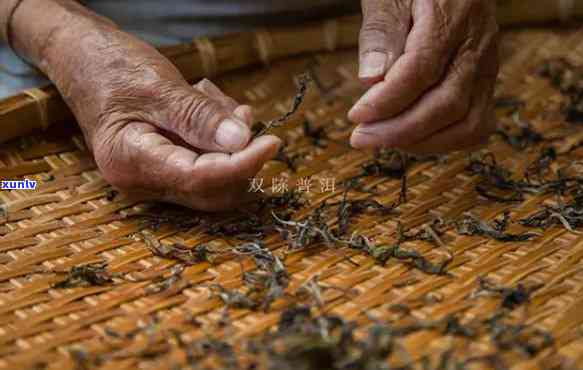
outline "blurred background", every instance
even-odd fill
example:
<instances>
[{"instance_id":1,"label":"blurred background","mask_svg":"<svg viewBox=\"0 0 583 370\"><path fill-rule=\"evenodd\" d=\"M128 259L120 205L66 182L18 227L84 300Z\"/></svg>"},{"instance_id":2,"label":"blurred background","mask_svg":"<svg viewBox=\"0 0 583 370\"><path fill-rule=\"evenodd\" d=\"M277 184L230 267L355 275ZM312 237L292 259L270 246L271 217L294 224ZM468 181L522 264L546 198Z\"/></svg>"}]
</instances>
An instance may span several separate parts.
<instances>
[{"instance_id":1,"label":"blurred background","mask_svg":"<svg viewBox=\"0 0 583 370\"><path fill-rule=\"evenodd\" d=\"M187 42L193 38L205 35L213 35L243 31L259 27L278 26L345 14L359 11L360 2L352 0L246 0L239 1L225 0L86 0L81 2L98 13L111 19L123 29L157 46ZM0 98L12 95L20 90L48 83L46 79L20 59L4 45L0 44Z\"/></svg>"}]
</instances>

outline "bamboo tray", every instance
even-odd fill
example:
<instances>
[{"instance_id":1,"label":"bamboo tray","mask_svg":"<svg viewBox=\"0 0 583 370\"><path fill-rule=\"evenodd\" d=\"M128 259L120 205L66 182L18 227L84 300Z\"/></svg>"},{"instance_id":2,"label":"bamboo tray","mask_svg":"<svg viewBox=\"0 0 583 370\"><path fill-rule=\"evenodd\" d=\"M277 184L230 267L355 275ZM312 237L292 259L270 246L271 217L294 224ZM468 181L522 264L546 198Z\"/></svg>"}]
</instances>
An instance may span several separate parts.
<instances>
[{"instance_id":1,"label":"bamboo tray","mask_svg":"<svg viewBox=\"0 0 583 370\"><path fill-rule=\"evenodd\" d=\"M403 198L403 179L373 175L362 178L361 185L375 194L344 190L345 181L359 174L379 156L350 149L346 144L351 128L344 114L360 94L354 45L359 19L349 18L295 30L307 40L289 59L251 47L244 58L231 58L222 46L234 39L206 40L171 49L179 66L192 65L192 50L207 50L206 69L185 74L193 78L214 72L222 89L256 108L260 119L269 119L284 113L297 89L293 77L309 68L320 84L311 86L298 113L277 133L287 141L287 155L296 156L294 172L280 161L272 161L261 173L268 194L273 178L286 179L291 188L308 175L315 178L313 191L302 193L303 202L289 217L297 221L313 213L324 203L372 199L387 207L401 199L402 203L393 211L366 210L350 219L346 235L362 235L375 245L395 245L399 228L410 234L426 231L426 240L405 241L402 246L433 265L449 261L432 273L423 272L417 259L388 258L383 265L364 252L335 243L320 242L293 250L276 230L265 231L263 243L287 270L283 290L270 305L250 305L241 294L249 294L249 278L261 279L251 253L233 252L246 243L240 224L259 215L272 222L271 206L281 215L287 211L274 202L260 213L251 208L226 214L211 215L144 202L114 191L103 181L75 125L57 125L45 133L36 131L0 147L0 179L29 178L40 182L36 191L2 191L0 200L0 369L292 369L417 368L421 369L486 368L531 369L583 369L583 236L559 223L545 229L527 229L516 222L557 201L553 194L528 194L520 201L503 204L476 192L482 178L467 171L471 158L462 153L410 162L406 172L406 202ZM498 163L518 178L544 148L550 145L560 154L551 169L575 163L583 157L581 128L565 121L563 109L566 97L536 72L548 59L562 58L583 66L583 28L515 30L504 33L501 51L503 63L498 90L500 123L516 125L508 110L520 107L520 121L529 121L533 130L554 139L516 150L498 135L477 156L492 152ZM448 228L441 233L434 220L461 220L467 212L490 223L508 211L511 219L508 234L537 233L530 240L505 242ZM28 110L28 121L38 122L37 107L21 96L0 102L1 106ZM260 35L276 51L280 42L294 43L287 32ZM56 99L48 102L49 118L67 118ZM306 136L303 123L326 130L325 139ZM159 257L171 245L180 249L182 257ZM270 67L236 68L263 59ZM330 229L339 225L336 211L327 215ZM11 109L0 109L0 121L9 122ZM255 43L257 35L239 35L238 39ZM331 178L335 189L320 189L320 179L329 186ZM217 60L229 73L214 68ZM202 262L190 263L196 252ZM523 107L507 96L525 101ZM74 271L81 281L70 281Z\"/></svg>"}]
</instances>

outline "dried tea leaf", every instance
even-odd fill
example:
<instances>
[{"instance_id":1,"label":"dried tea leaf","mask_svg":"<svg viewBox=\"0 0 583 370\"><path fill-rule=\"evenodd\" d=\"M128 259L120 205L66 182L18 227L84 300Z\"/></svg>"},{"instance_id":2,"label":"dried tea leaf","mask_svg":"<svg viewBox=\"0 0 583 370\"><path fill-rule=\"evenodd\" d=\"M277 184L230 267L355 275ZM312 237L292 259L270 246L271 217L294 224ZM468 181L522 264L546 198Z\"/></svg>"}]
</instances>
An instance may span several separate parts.
<instances>
[{"instance_id":1,"label":"dried tea leaf","mask_svg":"<svg viewBox=\"0 0 583 370\"><path fill-rule=\"evenodd\" d=\"M142 233L146 245L154 255L161 258L175 260L188 266L204 262L210 262L210 255L214 253L204 244L200 244L191 249L181 244L177 243L170 245L162 244L159 240L149 233Z\"/></svg>"},{"instance_id":2,"label":"dried tea leaf","mask_svg":"<svg viewBox=\"0 0 583 370\"><path fill-rule=\"evenodd\" d=\"M79 266L74 266L69 272L56 272L59 274L68 274L65 280L54 285L53 288L67 288L81 285L100 286L108 285L113 283L113 275L106 270L108 264L104 263L95 263Z\"/></svg>"},{"instance_id":3,"label":"dried tea leaf","mask_svg":"<svg viewBox=\"0 0 583 370\"><path fill-rule=\"evenodd\" d=\"M361 214L367 211L377 211L382 215L386 215L394 211L398 207L398 203L387 206L383 205L377 201L372 199L352 200L346 200L351 187L347 187L344 192L341 202L329 205L331 206L338 206L337 210L338 226L336 232L336 236L341 236L345 235L351 222L353 217Z\"/></svg>"},{"instance_id":4,"label":"dried tea leaf","mask_svg":"<svg viewBox=\"0 0 583 370\"><path fill-rule=\"evenodd\" d=\"M541 210L526 218L519 221L522 226L542 228L544 229L556 225L561 225L570 232L579 233L575 229L583 225L583 194L576 194L573 198L570 203L564 204L561 200L557 206L546 206Z\"/></svg>"},{"instance_id":5,"label":"dried tea leaf","mask_svg":"<svg viewBox=\"0 0 583 370\"><path fill-rule=\"evenodd\" d=\"M327 204L323 203L322 206L318 207L314 212L302 221L288 221L282 219L272 211L272 215L276 222L282 226L277 228L283 239L288 241L290 250L294 250L306 248L314 244L315 243L324 241L329 245L333 245L333 236L322 219L322 213Z\"/></svg>"},{"instance_id":6,"label":"dried tea leaf","mask_svg":"<svg viewBox=\"0 0 583 370\"><path fill-rule=\"evenodd\" d=\"M489 328L490 339L500 351L509 351L517 349L528 356L533 357L544 349L553 345L554 339L551 333L526 325L521 324L517 325L504 322L504 314L499 313L485 321Z\"/></svg>"},{"instance_id":7,"label":"dried tea leaf","mask_svg":"<svg viewBox=\"0 0 583 370\"><path fill-rule=\"evenodd\" d=\"M480 219L470 213L465 213L461 219L455 222L456 231L461 235L476 236L483 236L491 238L498 241L506 242L525 241L540 235L532 233L514 234L504 233L508 222L508 214L504 214L501 219L495 220L491 225Z\"/></svg>"},{"instance_id":8,"label":"dried tea leaf","mask_svg":"<svg viewBox=\"0 0 583 370\"><path fill-rule=\"evenodd\" d=\"M119 193L117 190L111 188L106 190L106 198L108 201L112 201L116 198Z\"/></svg>"},{"instance_id":9,"label":"dried tea leaf","mask_svg":"<svg viewBox=\"0 0 583 370\"><path fill-rule=\"evenodd\" d=\"M532 293L541 287L541 285L532 286L528 288L521 284L519 284L514 288L493 285L490 281L483 277L478 278L479 287L479 291L484 291L496 294L502 297L501 307L507 309L513 309L528 302Z\"/></svg>"},{"instance_id":10,"label":"dried tea leaf","mask_svg":"<svg viewBox=\"0 0 583 370\"><path fill-rule=\"evenodd\" d=\"M315 146L321 148L326 146L322 142L328 140L328 137L324 127L323 126L317 127L313 127L309 120L304 120L302 127L303 131L303 135L310 140L311 144Z\"/></svg>"},{"instance_id":11,"label":"dried tea leaf","mask_svg":"<svg viewBox=\"0 0 583 370\"><path fill-rule=\"evenodd\" d=\"M200 224L201 218L191 210L183 207L173 206L164 204L163 208L161 205L157 205L147 212L138 213L138 216L143 219L143 226L156 230L160 229L164 225L170 225L174 228L183 231L187 231Z\"/></svg>"},{"instance_id":12,"label":"dried tea leaf","mask_svg":"<svg viewBox=\"0 0 583 370\"><path fill-rule=\"evenodd\" d=\"M288 273L284 265L280 259L262 245L261 241L256 241L238 246L234 249L236 254L248 256L252 257L257 268L257 272L247 272L243 273L243 282L250 287L252 292L257 293L261 296L261 306L263 310L268 310L272 302L284 295L285 290L289 284L290 278Z\"/></svg>"},{"instance_id":13,"label":"dried tea leaf","mask_svg":"<svg viewBox=\"0 0 583 370\"><path fill-rule=\"evenodd\" d=\"M450 255L439 263L430 262L427 258L423 256L416 251L412 250L403 249L399 243L392 245L369 246L366 250L373 259L380 265L384 265L392 258L402 261L410 262L414 267L423 272L432 275L442 275L446 274L446 268L453 260L453 256Z\"/></svg>"},{"instance_id":14,"label":"dried tea leaf","mask_svg":"<svg viewBox=\"0 0 583 370\"><path fill-rule=\"evenodd\" d=\"M536 177L541 180L544 173L549 170L551 163L557 159L557 154L555 149L551 147L546 147L541 150L539 157L530 164L525 171L525 176L527 181L531 182L531 178Z\"/></svg>"},{"instance_id":15,"label":"dried tea leaf","mask_svg":"<svg viewBox=\"0 0 583 370\"><path fill-rule=\"evenodd\" d=\"M562 94L566 96L569 100L564 110L566 121L572 123L583 123L583 68L579 66L575 66L565 59L561 58L547 60L540 69L539 74L543 77L548 78L551 82Z\"/></svg>"},{"instance_id":16,"label":"dried tea leaf","mask_svg":"<svg viewBox=\"0 0 583 370\"><path fill-rule=\"evenodd\" d=\"M181 280L183 271L184 271L185 267L183 264L178 264L171 269L171 273L169 277L153 283L144 289L147 295L160 293L169 289L174 286L177 282Z\"/></svg>"},{"instance_id":17,"label":"dried tea leaf","mask_svg":"<svg viewBox=\"0 0 583 370\"><path fill-rule=\"evenodd\" d=\"M282 145L279 149L277 154L276 155L273 159L274 161L278 161L284 163L287 167L289 169L294 173L298 172L297 171L297 166L296 162L301 158L301 155L297 154L288 154L286 150L286 145Z\"/></svg>"},{"instance_id":18,"label":"dried tea leaf","mask_svg":"<svg viewBox=\"0 0 583 370\"><path fill-rule=\"evenodd\" d=\"M222 300L222 301L228 308L243 309L256 310L259 306L259 304L247 296L237 291L228 290L221 286L222 285L214 284L210 286L211 291Z\"/></svg>"},{"instance_id":19,"label":"dried tea leaf","mask_svg":"<svg viewBox=\"0 0 583 370\"><path fill-rule=\"evenodd\" d=\"M545 138L540 134L532 129L530 123L527 122L520 119L520 114L517 110L513 115L513 121L516 127L511 127L506 130L499 129L496 133L498 135L509 145L518 150L523 150L529 146L542 142Z\"/></svg>"},{"instance_id":20,"label":"dried tea leaf","mask_svg":"<svg viewBox=\"0 0 583 370\"><path fill-rule=\"evenodd\" d=\"M270 129L274 127L278 127L289 119L293 114L297 112L303 101L305 97L307 90L308 85L312 80L312 78L308 72L301 75L297 77L298 86L298 90L295 96L294 96L291 108L286 113L279 117L270 121L266 124L260 123L264 127L258 131L254 136L254 138L261 136L267 133Z\"/></svg>"}]
</instances>

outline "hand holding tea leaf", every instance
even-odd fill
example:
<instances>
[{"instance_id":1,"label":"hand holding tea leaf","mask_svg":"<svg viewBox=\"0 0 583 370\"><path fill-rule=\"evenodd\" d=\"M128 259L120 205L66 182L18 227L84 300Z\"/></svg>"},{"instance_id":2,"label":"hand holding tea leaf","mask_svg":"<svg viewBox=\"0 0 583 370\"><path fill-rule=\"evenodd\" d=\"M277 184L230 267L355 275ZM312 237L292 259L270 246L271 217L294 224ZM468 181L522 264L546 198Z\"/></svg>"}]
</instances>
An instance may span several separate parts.
<instances>
[{"instance_id":1,"label":"hand holding tea leaf","mask_svg":"<svg viewBox=\"0 0 583 370\"><path fill-rule=\"evenodd\" d=\"M360 79L371 86L349 113L350 120L360 124L351 137L352 145L358 148L387 147L420 153L438 153L471 147L483 142L495 129L492 105L493 89L498 69L496 40L497 28L495 12L495 2L490 0L430 0L424 1L402 0L362 0L364 17L360 41Z\"/></svg>"},{"instance_id":2,"label":"hand holding tea leaf","mask_svg":"<svg viewBox=\"0 0 583 370\"><path fill-rule=\"evenodd\" d=\"M193 87L188 84L173 64L160 54L155 48L120 30L111 22L93 13L75 1L53 0L40 2L23 1L12 19L11 27L14 45L17 51L41 69L56 85L77 119L104 178L115 187L153 199L173 202L204 210L215 210L233 207L247 198L248 179L255 176L264 163L276 155L280 140L273 136L265 136L251 141L250 125L253 119L250 108L239 103L227 96L208 80L204 80Z\"/></svg>"}]
</instances>

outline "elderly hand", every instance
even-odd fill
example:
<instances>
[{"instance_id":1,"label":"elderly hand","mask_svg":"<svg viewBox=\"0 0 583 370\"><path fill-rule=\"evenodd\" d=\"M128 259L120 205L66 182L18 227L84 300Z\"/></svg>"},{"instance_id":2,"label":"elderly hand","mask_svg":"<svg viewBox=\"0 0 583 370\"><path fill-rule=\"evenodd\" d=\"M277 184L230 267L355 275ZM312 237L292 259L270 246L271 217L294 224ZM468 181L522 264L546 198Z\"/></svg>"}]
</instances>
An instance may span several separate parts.
<instances>
[{"instance_id":1,"label":"elderly hand","mask_svg":"<svg viewBox=\"0 0 583 370\"><path fill-rule=\"evenodd\" d=\"M364 17L360 42L360 79L371 86L349 113L349 118L360 125L353 132L351 143L355 148L397 148L409 152L424 154L471 148L484 142L495 129L492 98L494 86L498 70L496 37L498 28L496 23L495 2L490 0L362 0Z\"/></svg>"},{"instance_id":2,"label":"elderly hand","mask_svg":"<svg viewBox=\"0 0 583 370\"><path fill-rule=\"evenodd\" d=\"M250 142L251 134L250 126L253 121L250 107L240 104L224 94L210 81L204 80L193 87L189 86L176 69L154 49L127 35L119 33L116 37L119 44L105 50L100 50L100 55L88 55L77 62L84 71L93 71L90 75L96 85L76 80L83 86L71 87L65 95L77 117L104 177L111 184L130 193L142 193L153 199L169 201L202 210L212 211L230 208L240 204L253 195L248 192L249 181L277 151L280 141L275 136L265 136ZM105 68L95 68L102 64Z\"/></svg>"},{"instance_id":3,"label":"elderly hand","mask_svg":"<svg viewBox=\"0 0 583 370\"><path fill-rule=\"evenodd\" d=\"M273 136L264 136L250 142L252 117L250 107L241 105L225 95L211 82L204 80L193 87L186 82L177 69L151 46L121 31L111 23L89 12L74 1L61 0L44 2L23 2L13 22L16 48L42 68L58 88L80 124L87 142L104 177L108 182L129 193L137 193L153 199L173 202L199 209L211 211L234 207L249 198L249 180L263 167L264 163L276 155L280 140Z\"/></svg>"}]
</instances>

